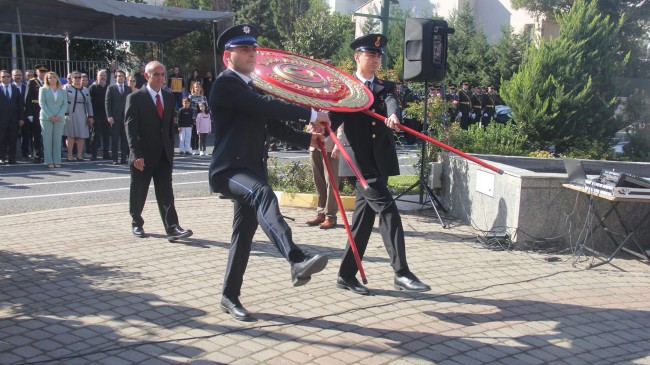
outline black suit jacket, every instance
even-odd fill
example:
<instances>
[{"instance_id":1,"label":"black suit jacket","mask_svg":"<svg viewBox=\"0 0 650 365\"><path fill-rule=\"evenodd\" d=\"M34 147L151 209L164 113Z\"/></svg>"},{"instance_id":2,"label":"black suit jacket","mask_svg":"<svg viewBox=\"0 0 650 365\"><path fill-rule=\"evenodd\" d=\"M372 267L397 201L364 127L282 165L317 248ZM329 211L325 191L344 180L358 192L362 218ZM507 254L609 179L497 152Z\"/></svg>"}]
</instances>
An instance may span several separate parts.
<instances>
[{"instance_id":1,"label":"black suit jacket","mask_svg":"<svg viewBox=\"0 0 650 365\"><path fill-rule=\"evenodd\" d=\"M108 86L106 93L105 100L105 106L106 114L107 118L113 118L115 123L120 123L124 122L125 118L126 102L127 97L132 91L130 87L125 84L123 85L124 90L121 95L117 84Z\"/></svg>"},{"instance_id":2,"label":"black suit jacket","mask_svg":"<svg viewBox=\"0 0 650 365\"><path fill-rule=\"evenodd\" d=\"M4 84L0 84L0 124L10 123L12 126L14 123L17 129L19 120L24 120L24 112L23 100L21 96L20 91L15 85L11 84L11 97L8 101L4 93Z\"/></svg>"},{"instance_id":3,"label":"black suit jacket","mask_svg":"<svg viewBox=\"0 0 650 365\"><path fill-rule=\"evenodd\" d=\"M311 110L305 107L287 103L267 95L263 95L252 89L235 73L228 68L216 78L210 93L209 104L215 127L215 147L213 152L209 175L212 190L217 192L218 188L215 177L220 174L232 170L246 169L252 172L262 180L267 181L266 167L267 151L266 141L267 134L288 142L305 148L309 146L312 134L293 129L280 121L281 120L307 123L311 116Z\"/></svg>"},{"instance_id":4,"label":"black suit jacket","mask_svg":"<svg viewBox=\"0 0 650 365\"><path fill-rule=\"evenodd\" d=\"M356 158L357 166L364 177L385 177L399 175L399 165L396 151L394 134L393 130L387 127L384 122L376 119L362 112L353 113L331 113L332 129L335 130L344 122L344 132ZM384 116L389 116L394 114L400 118L401 114L398 98L395 87L395 83L375 78L373 89L374 101L369 109Z\"/></svg>"},{"instance_id":5,"label":"black suit jacket","mask_svg":"<svg viewBox=\"0 0 650 365\"><path fill-rule=\"evenodd\" d=\"M127 139L130 151L129 161L131 165L138 158L144 158L145 166L156 166L164 154L169 164L173 165L173 138L174 100L170 92L161 89L163 108L163 118L159 118L155 104L146 87L127 96L126 103L126 118L125 123Z\"/></svg>"}]
</instances>

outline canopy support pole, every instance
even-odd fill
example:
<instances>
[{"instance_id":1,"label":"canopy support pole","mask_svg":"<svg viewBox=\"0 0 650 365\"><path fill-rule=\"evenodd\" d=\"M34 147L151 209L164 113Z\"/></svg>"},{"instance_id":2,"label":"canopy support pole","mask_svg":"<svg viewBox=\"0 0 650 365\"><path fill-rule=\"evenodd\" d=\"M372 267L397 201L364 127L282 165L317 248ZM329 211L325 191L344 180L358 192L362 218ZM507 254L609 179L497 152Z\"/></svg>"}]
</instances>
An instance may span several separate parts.
<instances>
[{"instance_id":1,"label":"canopy support pole","mask_svg":"<svg viewBox=\"0 0 650 365\"><path fill-rule=\"evenodd\" d=\"M67 33L65 38L66 48L66 72L67 72L65 77L70 74L71 70L70 69L70 39L68 34Z\"/></svg>"},{"instance_id":2,"label":"canopy support pole","mask_svg":"<svg viewBox=\"0 0 650 365\"><path fill-rule=\"evenodd\" d=\"M27 70L26 66L26 62L25 58L24 49L23 36L21 23L21 19L20 15L19 6L16 6L17 20L19 29L19 33L21 48L22 65L22 69L26 71Z\"/></svg>"},{"instance_id":3,"label":"canopy support pole","mask_svg":"<svg viewBox=\"0 0 650 365\"><path fill-rule=\"evenodd\" d=\"M213 49L213 53L214 69L212 73L213 77L218 74L217 73L218 69L217 68L217 59L216 40L217 42L216 33L216 21L212 21L212 29Z\"/></svg>"},{"instance_id":4,"label":"canopy support pole","mask_svg":"<svg viewBox=\"0 0 650 365\"><path fill-rule=\"evenodd\" d=\"M114 60L115 70L117 70L119 69L117 53L117 46L116 33L115 18L113 15L112 20L113 39L114 43ZM109 77L110 79L110 74Z\"/></svg>"}]
</instances>

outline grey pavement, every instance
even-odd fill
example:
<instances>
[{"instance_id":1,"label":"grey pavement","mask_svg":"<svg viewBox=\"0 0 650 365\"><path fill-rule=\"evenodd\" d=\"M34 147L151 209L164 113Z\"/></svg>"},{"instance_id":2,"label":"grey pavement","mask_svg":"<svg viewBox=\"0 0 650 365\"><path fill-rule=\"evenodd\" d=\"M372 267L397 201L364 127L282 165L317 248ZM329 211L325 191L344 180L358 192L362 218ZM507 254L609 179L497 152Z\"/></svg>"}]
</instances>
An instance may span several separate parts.
<instances>
[{"instance_id":1,"label":"grey pavement","mask_svg":"<svg viewBox=\"0 0 650 365\"><path fill-rule=\"evenodd\" d=\"M231 232L232 202L212 196L176 200L182 227L194 229L194 237L182 243L167 243L152 195L143 213L150 238L140 239L131 236L127 203L121 203L51 210L3 216L0 246L0 364L304 364L650 364L650 266L634 259L616 258L611 264L585 271L589 259L574 259L569 255L554 255L562 260L548 263L546 255L529 252L490 251L477 244L475 230L452 221L451 229L442 229L430 211L403 213L410 268L433 289L425 294L396 291L392 285L392 272L379 232L373 233L364 262L371 296L360 296L334 287L336 275L347 234L342 227L325 231L302 224L315 213L310 209L283 207L298 243L308 251L330 256L330 265L305 286L294 288L291 284L289 266L258 229L240 300L259 320L253 323L240 323L218 309Z\"/></svg>"}]
</instances>

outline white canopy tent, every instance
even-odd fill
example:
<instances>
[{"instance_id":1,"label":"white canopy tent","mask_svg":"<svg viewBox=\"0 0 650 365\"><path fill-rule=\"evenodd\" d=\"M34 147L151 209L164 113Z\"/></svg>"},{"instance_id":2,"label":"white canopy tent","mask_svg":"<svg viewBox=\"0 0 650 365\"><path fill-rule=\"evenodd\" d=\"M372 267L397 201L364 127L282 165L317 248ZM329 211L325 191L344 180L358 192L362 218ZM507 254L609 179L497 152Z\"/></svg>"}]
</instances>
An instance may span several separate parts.
<instances>
[{"instance_id":1,"label":"white canopy tent","mask_svg":"<svg viewBox=\"0 0 650 365\"><path fill-rule=\"evenodd\" d=\"M168 7L164 7L113 0L0 0L0 33L16 33L20 35L23 64L25 59L22 44L22 35L61 37L67 40L75 38L83 39L149 42L161 43L185 34L199 28L211 25L214 43L216 40L216 22L233 17L235 13ZM216 47L213 43L214 62L216 71Z\"/></svg>"}]
</instances>

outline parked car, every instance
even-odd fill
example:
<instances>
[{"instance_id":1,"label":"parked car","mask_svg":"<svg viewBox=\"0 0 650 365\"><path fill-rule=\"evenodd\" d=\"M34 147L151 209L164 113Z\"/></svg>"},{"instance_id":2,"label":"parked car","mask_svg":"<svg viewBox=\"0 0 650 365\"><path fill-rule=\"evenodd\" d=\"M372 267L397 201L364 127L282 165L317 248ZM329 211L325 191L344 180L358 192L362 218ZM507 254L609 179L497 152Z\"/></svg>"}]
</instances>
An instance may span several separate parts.
<instances>
[{"instance_id":1,"label":"parked car","mask_svg":"<svg viewBox=\"0 0 650 365\"><path fill-rule=\"evenodd\" d=\"M506 124L508 121L513 119L512 112L510 107L506 105L496 105L495 108L496 112L495 119L498 123Z\"/></svg>"}]
</instances>

